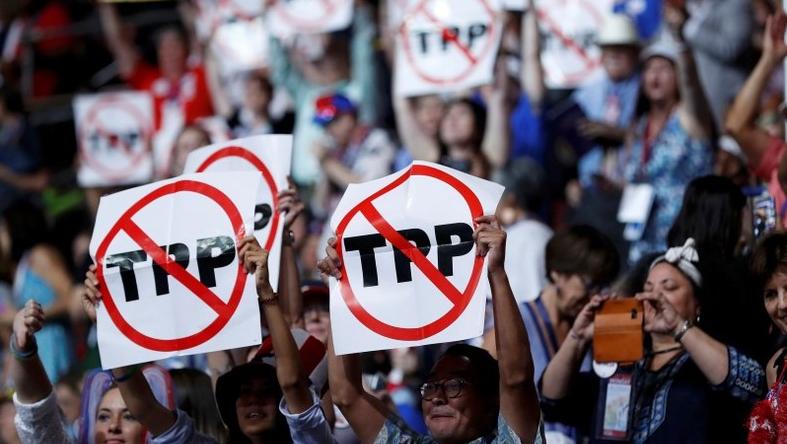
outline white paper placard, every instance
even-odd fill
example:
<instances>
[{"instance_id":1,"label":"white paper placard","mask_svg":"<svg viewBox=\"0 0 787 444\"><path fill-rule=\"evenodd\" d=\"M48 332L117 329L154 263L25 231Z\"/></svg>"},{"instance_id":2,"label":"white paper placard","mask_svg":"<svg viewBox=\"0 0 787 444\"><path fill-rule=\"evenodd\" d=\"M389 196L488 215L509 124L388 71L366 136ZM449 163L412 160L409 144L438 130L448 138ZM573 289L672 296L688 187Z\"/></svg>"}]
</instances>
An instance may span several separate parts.
<instances>
[{"instance_id":1,"label":"white paper placard","mask_svg":"<svg viewBox=\"0 0 787 444\"><path fill-rule=\"evenodd\" d=\"M73 105L79 151L78 183L84 187L96 187L146 183L151 180L153 172L153 158L151 147L153 132L153 107L152 98L145 92L115 92L77 96L74 100Z\"/></svg>"},{"instance_id":2,"label":"white paper placard","mask_svg":"<svg viewBox=\"0 0 787 444\"><path fill-rule=\"evenodd\" d=\"M397 2L398 7L405 8L398 14L391 13L392 19L400 22L396 34L396 56L395 93L399 96L412 96L459 91L492 82L495 60L503 29L499 20L500 0L471 0L461 1L435 0L409 0Z\"/></svg>"},{"instance_id":3,"label":"white paper placard","mask_svg":"<svg viewBox=\"0 0 787 444\"><path fill-rule=\"evenodd\" d=\"M275 0L273 4L266 9L265 14L266 24L270 33L280 39L289 39L298 34L310 34L331 32L347 28L352 21L354 0Z\"/></svg>"},{"instance_id":4,"label":"white paper placard","mask_svg":"<svg viewBox=\"0 0 787 444\"><path fill-rule=\"evenodd\" d=\"M480 336L483 332L484 311L488 285L485 259L476 255L473 237L474 218L486 214L494 214L503 190L503 186L429 162L415 162L411 167L377 180L349 186L331 219L331 226L337 236L339 253L342 259L342 280L332 279L330 287L331 324L336 354L343 354L456 341Z\"/></svg>"},{"instance_id":5,"label":"white paper placard","mask_svg":"<svg viewBox=\"0 0 787 444\"><path fill-rule=\"evenodd\" d=\"M254 345L261 343L260 319L254 278L246 273L237 255L237 240L253 228L254 201L261 181L257 173L209 173L186 175L101 197L90 247L91 256L96 264L102 299L97 311L97 332L102 367L106 369L167 358Z\"/></svg>"},{"instance_id":6,"label":"white paper placard","mask_svg":"<svg viewBox=\"0 0 787 444\"><path fill-rule=\"evenodd\" d=\"M541 59L545 75L545 82L548 88L574 88L589 79L601 69L600 60L600 49L595 45L596 34L603 25L605 18L612 12L613 0L535 0L536 9L541 36Z\"/></svg>"},{"instance_id":7,"label":"white paper placard","mask_svg":"<svg viewBox=\"0 0 787 444\"><path fill-rule=\"evenodd\" d=\"M269 252L270 281L274 291L278 291L278 284L284 215L277 209L277 194L288 187L287 178L290 172L290 164L292 152L292 135L262 135L233 140L201 148L190 153L186 161L185 172L254 172L262 178L262 184L257 193L255 204L254 234L261 246Z\"/></svg>"}]
</instances>

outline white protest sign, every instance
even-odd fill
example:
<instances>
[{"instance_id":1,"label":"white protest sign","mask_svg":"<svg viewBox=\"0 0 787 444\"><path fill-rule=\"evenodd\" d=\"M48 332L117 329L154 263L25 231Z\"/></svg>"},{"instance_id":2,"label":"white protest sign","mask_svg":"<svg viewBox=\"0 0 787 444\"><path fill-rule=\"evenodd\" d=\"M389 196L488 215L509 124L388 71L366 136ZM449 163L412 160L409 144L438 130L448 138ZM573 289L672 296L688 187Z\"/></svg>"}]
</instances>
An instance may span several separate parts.
<instances>
[{"instance_id":1,"label":"white protest sign","mask_svg":"<svg viewBox=\"0 0 787 444\"><path fill-rule=\"evenodd\" d=\"M151 148L151 143L153 132L153 100L148 94L141 92L118 92L77 96L74 100L73 105L79 151L79 168L77 178L80 185L85 187L112 186L149 182L153 173L153 158Z\"/></svg>"},{"instance_id":2,"label":"white protest sign","mask_svg":"<svg viewBox=\"0 0 787 444\"><path fill-rule=\"evenodd\" d=\"M191 0L197 11L195 19L195 25L197 37L204 42L209 40L210 38L222 24L229 23L236 21L249 21L262 16L263 12L263 2L259 0Z\"/></svg>"},{"instance_id":3,"label":"white protest sign","mask_svg":"<svg viewBox=\"0 0 787 444\"><path fill-rule=\"evenodd\" d=\"M545 83L550 88L574 88L593 76L600 68L600 50L595 44L596 34L603 24L605 18L612 10L613 0L536 0L536 8L541 36L541 59L545 74Z\"/></svg>"},{"instance_id":4,"label":"white protest sign","mask_svg":"<svg viewBox=\"0 0 787 444\"><path fill-rule=\"evenodd\" d=\"M288 188L287 176L290 172L290 165L292 149L292 135L263 135L233 140L201 148L190 153L186 161L185 172L231 172L244 171L253 172L261 178L263 183L257 191L254 210L254 234L261 246L269 252L270 281L274 290L278 290L278 283L281 247L283 231L283 216L279 210L277 198L279 192Z\"/></svg>"},{"instance_id":5,"label":"white protest sign","mask_svg":"<svg viewBox=\"0 0 787 444\"><path fill-rule=\"evenodd\" d=\"M396 35L396 58L395 93L400 96L410 96L457 91L493 82L494 64L502 32L502 27L499 18L500 5L499 0L468 0L460 1L438 0L407 0Z\"/></svg>"},{"instance_id":6,"label":"white protest sign","mask_svg":"<svg viewBox=\"0 0 787 444\"><path fill-rule=\"evenodd\" d=\"M502 0L502 9L509 11L525 11L525 3L531 0Z\"/></svg>"},{"instance_id":7,"label":"white protest sign","mask_svg":"<svg viewBox=\"0 0 787 444\"><path fill-rule=\"evenodd\" d=\"M98 343L102 367L106 369L167 358L254 345L261 343L260 321L254 279L247 274L237 255L237 239L253 230L254 199L262 181L257 173L208 173L182 176L131 189L103 197L100 202L89 252L96 263L102 298L97 313Z\"/></svg>"},{"instance_id":8,"label":"white protest sign","mask_svg":"<svg viewBox=\"0 0 787 444\"><path fill-rule=\"evenodd\" d=\"M268 52L268 36L264 28L263 20L260 16L250 20L239 20L219 25L216 29L210 42L210 49L218 62L222 77L228 77L267 66Z\"/></svg>"},{"instance_id":9,"label":"white protest sign","mask_svg":"<svg viewBox=\"0 0 787 444\"><path fill-rule=\"evenodd\" d=\"M270 33L280 39L288 39L298 34L307 34L324 33L344 29L348 27L352 21L354 0L274 0L273 4L267 7L265 14L266 23Z\"/></svg>"},{"instance_id":10,"label":"white protest sign","mask_svg":"<svg viewBox=\"0 0 787 444\"><path fill-rule=\"evenodd\" d=\"M429 162L415 162L409 168L377 180L348 186L331 220L342 265L342 280L332 279L330 291L330 313L334 344L337 355L463 340L483 334L485 300L488 289L485 260L475 254L476 248L473 240L474 218L487 214L494 214L503 190L503 186Z\"/></svg>"}]
</instances>

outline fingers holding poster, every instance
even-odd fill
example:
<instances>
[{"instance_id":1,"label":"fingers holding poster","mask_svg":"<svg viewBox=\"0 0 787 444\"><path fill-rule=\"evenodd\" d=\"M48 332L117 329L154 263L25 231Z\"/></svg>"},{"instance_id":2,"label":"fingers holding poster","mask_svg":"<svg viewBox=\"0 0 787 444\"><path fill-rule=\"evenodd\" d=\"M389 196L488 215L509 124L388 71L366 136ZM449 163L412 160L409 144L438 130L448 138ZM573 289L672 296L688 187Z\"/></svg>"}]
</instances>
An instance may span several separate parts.
<instances>
[{"instance_id":1,"label":"fingers holding poster","mask_svg":"<svg viewBox=\"0 0 787 444\"><path fill-rule=\"evenodd\" d=\"M500 7L499 0L469 0L461 2L450 2L446 0L404 0L397 3L403 10L396 36L396 68L395 91L398 96L411 96L461 90L492 82L494 64L502 32L499 16Z\"/></svg>"},{"instance_id":2,"label":"fingers holding poster","mask_svg":"<svg viewBox=\"0 0 787 444\"><path fill-rule=\"evenodd\" d=\"M273 0L266 10L265 17L267 26L271 34L281 39L288 39L297 34L305 34L324 33L344 29L351 24L353 13L354 0Z\"/></svg>"},{"instance_id":3,"label":"fingers holding poster","mask_svg":"<svg viewBox=\"0 0 787 444\"><path fill-rule=\"evenodd\" d=\"M215 173L184 176L131 189L103 197L100 202L90 248L103 297L97 311L98 342L102 365L105 369L166 358L260 344L259 313L253 279L249 279L237 255L236 246L240 237L251 231L255 195L260 183L260 175L252 173Z\"/></svg>"},{"instance_id":4,"label":"fingers holding poster","mask_svg":"<svg viewBox=\"0 0 787 444\"><path fill-rule=\"evenodd\" d=\"M270 283L275 292L278 288L278 282L283 224L277 201L279 192L287 189L292 147L292 135L264 135L233 140L225 143L211 145L194 151L189 154L184 171L188 173L201 172L252 172L258 174L263 181L256 195L254 210L254 234L261 246L269 252Z\"/></svg>"},{"instance_id":5,"label":"fingers holding poster","mask_svg":"<svg viewBox=\"0 0 787 444\"><path fill-rule=\"evenodd\" d=\"M330 221L337 237L337 249L342 265L340 281L331 280L331 320L336 353L342 354L455 341L480 336L482 332L487 284L484 258L477 255L473 238L474 218L493 213L502 194L502 186L435 164L417 161L410 168L378 180L349 186Z\"/></svg>"},{"instance_id":6,"label":"fingers holding poster","mask_svg":"<svg viewBox=\"0 0 787 444\"><path fill-rule=\"evenodd\" d=\"M153 171L153 159L151 149L151 143L153 131L153 104L150 95L140 92L119 92L76 96L73 104L79 153L78 183L85 187L111 186L144 183L151 179Z\"/></svg>"}]
</instances>

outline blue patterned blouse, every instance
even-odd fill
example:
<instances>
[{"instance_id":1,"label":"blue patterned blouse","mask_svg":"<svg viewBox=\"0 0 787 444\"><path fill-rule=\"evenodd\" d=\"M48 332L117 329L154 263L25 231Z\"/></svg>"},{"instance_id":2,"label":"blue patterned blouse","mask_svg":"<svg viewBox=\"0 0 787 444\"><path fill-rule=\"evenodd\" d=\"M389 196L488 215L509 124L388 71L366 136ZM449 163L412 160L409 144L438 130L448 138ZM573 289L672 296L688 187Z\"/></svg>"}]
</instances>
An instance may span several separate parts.
<instances>
[{"instance_id":1,"label":"blue patterned blouse","mask_svg":"<svg viewBox=\"0 0 787 444\"><path fill-rule=\"evenodd\" d=\"M626 180L630 183L647 183L655 187L655 198L651 212L641 239L631 243L629 261L633 263L646 254L665 250L667 234L681 207L685 188L692 179L712 173L713 157L710 141L693 138L681 125L678 112L673 112L662 130L653 141L648 161L643 161L643 141L648 118L642 117L636 126L636 138L625 168Z\"/></svg>"},{"instance_id":2,"label":"blue patterned blouse","mask_svg":"<svg viewBox=\"0 0 787 444\"><path fill-rule=\"evenodd\" d=\"M417 434L411 430L396 415L388 418L383 426L373 444L436 444L436 442L432 437ZM503 416L499 414L497 428L491 435L480 437L466 444L518 444L522 442L505 420ZM539 424L539 432L534 440L533 444L544 444L543 431L543 426Z\"/></svg>"}]
</instances>

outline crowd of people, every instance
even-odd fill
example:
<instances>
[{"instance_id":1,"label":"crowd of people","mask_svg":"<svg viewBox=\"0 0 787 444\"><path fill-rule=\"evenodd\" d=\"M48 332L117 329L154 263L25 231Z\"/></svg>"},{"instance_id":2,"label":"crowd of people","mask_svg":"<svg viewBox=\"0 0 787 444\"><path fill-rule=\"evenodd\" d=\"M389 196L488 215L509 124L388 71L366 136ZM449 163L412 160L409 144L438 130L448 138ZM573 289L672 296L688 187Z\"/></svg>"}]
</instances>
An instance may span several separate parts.
<instances>
[{"instance_id":1,"label":"crowd of people","mask_svg":"<svg viewBox=\"0 0 787 444\"><path fill-rule=\"evenodd\" d=\"M223 55L209 48L213 31L200 31L197 21L209 0L184 0L137 5L49 0L18 0L0 6L0 443L551 443L787 443L787 233L787 150L784 87L787 17L774 0L663 0L659 31L644 33L630 16L610 11L593 39L600 52L600 69L571 88L548 88L541 56L543 28L534 0L523 0L525 10L500 12L502 34L491 83L464 91L408 97L394 95L396 39L389 1L355 0L349 29L266 40L267 66L233 75L222 74ZM284 228L277 292L270 285L268 253L251 236L238 243L238 258L256 283L264 345L183 357L102 371L97 348L96 311L103 293L88 249L100 197L126 187L79 187L77 141L57 136L35 113L75 94L122 89L147 92L154 105L155 180L181 175L189 152L209 144L253 135L294 134L290 187L277 196ZM336 356L331 335L328 279L341 277L341 262L329 221L347 187L405 169L414 161L434 162L505 186L497 212L475 219L475 250L486 258L490 291L483 336L463 342ZM595 322L607 301L630 298L644 306L642 359L612 366L594 361ZM142 10L172 18L143 26L129 18ZM96 33L73 35L79 24L95 24ZM95 61L79 64L88 48L95 49ZM89 73L99 59L107 64Z\"/></svg>"}]
</instances>

